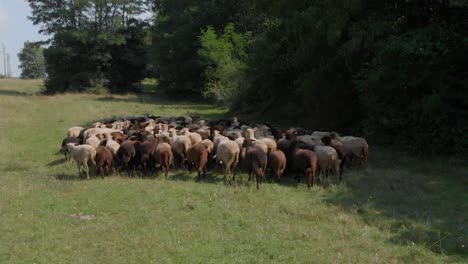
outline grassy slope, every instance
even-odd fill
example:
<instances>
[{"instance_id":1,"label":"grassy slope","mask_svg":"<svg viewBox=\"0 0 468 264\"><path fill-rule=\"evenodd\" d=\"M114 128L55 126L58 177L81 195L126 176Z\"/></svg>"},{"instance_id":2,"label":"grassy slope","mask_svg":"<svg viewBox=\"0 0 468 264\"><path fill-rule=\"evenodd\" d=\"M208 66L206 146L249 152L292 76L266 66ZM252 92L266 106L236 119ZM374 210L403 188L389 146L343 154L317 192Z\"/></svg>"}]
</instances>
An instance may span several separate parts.
<instances>
[{"instance_id":1,"label":"grassy slope","mask_svg":"<svg viewBox=\"0 0 468 264\"><path fill-rule=\"evenodd\" d=\"M76 167L66 168L61 162L62 157L56 153L67 128L114 115L139 114L147 112L163 115L198 113L206 117L222 116L226 111L207 105L180 102L174 103L146 96L104 96L77 94L50 96L33 96L37 82L0 80L0 219L0 263L37 262L43 263L72 262L80 263L215 262L303 262L326 263L348 262L369 263L394 263L417 262L421 263L462 262L467 260L468 235L466 228L447 234L467 223L468 217L466 165L448 160L436 162L422 161L386 150L372 149L370 166L364 171L348 173L346 185L335 185L330 188L315 187L310 191L302 184L264 184L259 192L243 176L236 187L224 187L219 174L212 175L202 183L193 182L194 174L182 173L173 174L167 179L112 177L87 181L77 179ZM89 221L72 218L75 213L93 214L97 219ZM447 235L449 236L433 246L434 242Z\"/></svg>"}]
</instances>

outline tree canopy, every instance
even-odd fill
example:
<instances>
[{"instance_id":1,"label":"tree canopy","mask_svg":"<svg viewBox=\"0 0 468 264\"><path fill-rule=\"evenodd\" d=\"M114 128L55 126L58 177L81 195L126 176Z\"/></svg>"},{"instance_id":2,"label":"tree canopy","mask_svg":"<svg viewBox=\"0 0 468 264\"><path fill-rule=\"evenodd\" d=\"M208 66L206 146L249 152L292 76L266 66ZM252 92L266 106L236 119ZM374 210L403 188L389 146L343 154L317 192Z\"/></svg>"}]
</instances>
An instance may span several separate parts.
<instances>
[{"instance_id":1,"label":"tree canopy","mask_svg":"<svg viewBox=\"0 0 468 264\"><path fill-rule=\"evenodd\" d=\"M19 61L20 62L19 67L21 70L21 79L33 79L42 78L46 77L45 72L44 49L38 43L26 42L25 41L24 46L18 55Z\"/></svg>"},{"instance_id":2,"label":"tree canopy","mask_svg":"<svg viewBox=\"0 0 468 264\"><path fill-rule=\"evenodd\" d=\"M203 98L229 106L233 112L255 114L271 120L288 120L309 128L362 134L378 142L411 146L414 150L424 152L466 152L468 148L468 92L464 59L468 53L468 19L468 0L400 0L386 1L364 0L316 0L312 1L290 0L154 0L150 1L134 0L59 0L28 0L33 10L31 21L41 26L41 31L52 36L44 53L48 78L46 83L48 91L84 90L99 82L104 82L114 92L136 91L138 82L151 73L158 72L160 88L172 97ZM152 13L151 20L142 19L141 14Z\"/></svg>"}]
</instances>

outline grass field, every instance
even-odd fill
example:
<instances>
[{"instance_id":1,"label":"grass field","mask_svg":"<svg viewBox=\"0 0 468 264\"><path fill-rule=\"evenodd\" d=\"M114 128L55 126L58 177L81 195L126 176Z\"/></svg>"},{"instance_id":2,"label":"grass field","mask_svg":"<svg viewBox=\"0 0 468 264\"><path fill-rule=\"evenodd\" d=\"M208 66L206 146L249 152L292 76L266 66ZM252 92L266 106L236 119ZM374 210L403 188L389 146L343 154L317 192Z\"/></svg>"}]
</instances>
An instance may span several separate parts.
<instances>
[{"instance_id":1,"label":"grass field","mask_svg":"<svg viewBox=\"0 0 468 264\"><path fill-rule=\"evenodd\" d=\"M87 181L78 178L76 166L66 167L57 151L68 127L88 124L92 121L116 115L152 113L160 115L184 115L195 113L210 118L226 115L226 110L203 104L183 102L173 102L150 95L109 96L84 94L68 94L52 96L37 96L40 81L0 80L0 263L446 263L451 262L466 263L468 259L468 165L457 159L423 160L400 153L371 146L369 166L364 170L347 172L345 184L335 184L328 188L316 187L309 191L304 183L297 185L288 180L285 184L265 183L259 192L242 174L236 186L225 187L220 173L210 174L203 182L194 182L195 173L175 172L168 178L131 178L115 176ZM90 220L78 219L70 216L78 213L96 216Z\"/></svg>"}]
</instances>

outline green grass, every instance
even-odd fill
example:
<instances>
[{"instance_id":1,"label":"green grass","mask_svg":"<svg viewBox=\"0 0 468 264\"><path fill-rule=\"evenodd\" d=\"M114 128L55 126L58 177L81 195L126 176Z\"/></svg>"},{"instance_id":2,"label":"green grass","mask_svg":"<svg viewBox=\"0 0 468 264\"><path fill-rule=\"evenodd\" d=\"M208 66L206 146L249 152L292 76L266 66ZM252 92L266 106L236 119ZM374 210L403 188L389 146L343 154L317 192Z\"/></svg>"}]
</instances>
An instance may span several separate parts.
<instances>
[{"instance_id":1,"label":"green grass","mask_svg":"<svg viewBox=\"0 0 468 264\"><path fill-rule=\"evenodd\" d=\"M95 120L117 115L152 113L160 115L184 115L196 113L206 117L219 117L226 114L226 110L203 104L183 102L173 102L151 95L108 96L84 94L68 94L52 96L37 96L33 87L39 87L40 82L0 80L0 263L266 263L426 263L467 262L468 182L466 165L458 160L443 159L435 161L423 160L390 150L371 147L371 161L365 170L347 172L345 184L336 184L329 188L315 187L308 191L304 182L298 185L288 180L283 184L265 183L259 192L242 174L236 186L225 187L219 173L209 173L207 181L195 182L195 173L172 173L169 178L131 178L115 176L89 181L78 179L76 166L67 169L57 151L68 127L90 123ZM78 213L97 216L92 220L81 220L69 216Z\"/></svg>"}]
</instances>

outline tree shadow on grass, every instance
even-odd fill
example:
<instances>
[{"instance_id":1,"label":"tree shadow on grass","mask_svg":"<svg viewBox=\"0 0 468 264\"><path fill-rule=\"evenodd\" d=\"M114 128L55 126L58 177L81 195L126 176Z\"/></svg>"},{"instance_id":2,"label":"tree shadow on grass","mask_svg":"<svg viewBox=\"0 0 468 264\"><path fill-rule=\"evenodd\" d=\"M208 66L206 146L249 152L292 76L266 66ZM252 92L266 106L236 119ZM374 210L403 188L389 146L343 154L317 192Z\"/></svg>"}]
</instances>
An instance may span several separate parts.
<instances>
[{"instance_id":1,"label":"tree shadow on grass","mask_svg":"<svg viewBox=\"0 0 468 264\"><path fill-rule=\"evenodd\" d=\"M27 94L27 93L14 90L0 90L0 95L11 96L27 96L30 94Z\"/></svg>"},{"instance_id":2,"label":"tree shadow on grass","mask_svg":"<svg viewBox=\"0 0 468 264\"><path fill-rule=\"evenodd\" d=\"M193 101L178 99L173 99L169 100L163 96L158 96L153 94L143 93L141 94L135 94L131 97L123 97L111 95L107 96L101 97L96 98L97 101L104 102L135 102L145 104L153 104L165 106L178 106L188 108L192 108L195 106L203 106L207 108L215 108L206 102L200 101Z\"/></svg>"},{"instance_id":3,"label":"tree shadow on grass","mask_svg":"<svg viewBox=\"0 0 468 264\"><path fill-rule=\"evenodd\" d=\"M351 213L357 213L365 223L395 235L389 240L393 243L406 245L416 243L435 252L457 257L468 257L467 245L468 241L468 179L463 168L419 160L413 157L381 150L373 150L368 168L362 171L352 171L348 172L345 186L339 191L332 193L326 202L343 208Z\"/></svg>"}]
</instances>

